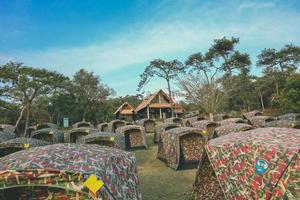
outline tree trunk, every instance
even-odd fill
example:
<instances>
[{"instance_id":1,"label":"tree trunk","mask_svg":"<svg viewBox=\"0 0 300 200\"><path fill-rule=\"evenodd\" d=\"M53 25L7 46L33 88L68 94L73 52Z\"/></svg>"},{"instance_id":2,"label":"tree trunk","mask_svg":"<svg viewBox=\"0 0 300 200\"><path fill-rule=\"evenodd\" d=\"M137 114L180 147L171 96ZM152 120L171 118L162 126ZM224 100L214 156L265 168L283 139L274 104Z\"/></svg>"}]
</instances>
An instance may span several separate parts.
<instances>
[{"instance_id":1,"label":"tree trunk","mask_svg":"<svg viewBox=\"0 0 300 200\"><path fill-rule=\"evenodd\" d=\"M18 127L21 119L22 119L24 111L26 108L26 106L23 106L20 113L19 118L17 120L15 124L15 127L18 133L18 130L19 132Z\"/></svg>"},{"instance_id":2,"label":"tree trunk","mask_svg":"<svg viewBox=\"0 0 300 200\"><path fill-rule=\"evenodd\" d=\"M212 121L214 121L214 117L213 113L210 112L209 115L209 119Z\"/></svg>"},{"instance_id":3,"label":"tree trunk","mask_svg":"<svg viewBox=\"0 0 300 200\"><path fill-rule=\"evenodd\" d=\"M263 97L264 96L260 95L260 98L262 109L263 112L265 109L264 104Z\"/></svg>"},{"instance_id":4,"label":"tree trunk","mask_svg":"<svg viewBox=\"0 0 300 200\"><path fill-rule=\"evenodd\" d=\"M279 95L279 85L277 81L276 84L276 94Z\"/></svg>"},{"instance_id":5,"label":"tree trunk","mask_svg":"<svg viewBox=\"0 0 300 200\"><path fill-rule=\"evenodd\" d=\"M174 114L173 101L171 90L170 85L170 80L167 79L167 82L169 95L171 102L170 101L171 107L171 117L174 117Z\"/></svg>"},{"instance_id":6,"label":"tree trunk","mask_svg":"<svg viewBox=\"0 0 300 200\"><path fill-rule=\"evenodd\" d=\"M27 133L29 121L30 115L30 111L31 107L29 102L27 106L26 105L27 109L26 117L25 126L24 137L27 137Z\"/></svg>"}]
</instances>

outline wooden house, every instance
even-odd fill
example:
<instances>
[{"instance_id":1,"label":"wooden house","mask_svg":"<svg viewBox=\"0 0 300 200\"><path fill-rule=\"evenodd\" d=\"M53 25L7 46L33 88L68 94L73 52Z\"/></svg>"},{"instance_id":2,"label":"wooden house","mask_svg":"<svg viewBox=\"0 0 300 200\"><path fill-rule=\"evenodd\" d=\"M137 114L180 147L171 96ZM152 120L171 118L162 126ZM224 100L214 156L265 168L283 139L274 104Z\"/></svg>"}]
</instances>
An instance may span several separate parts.
<instances>
[{"instance_id":1,"label":"wooden house","mask_svg":"<svg viewBox=\"0 0 300 200\"><path fill-rule=\"evenodd\" d=\"M124 103L116 110L114 114L115 114L117 120L118 119L128 121L133 121L134 119L135 110L134 109L129 103L126 102Z\"/></svg>"},{"instance_id":2,"label":"wooden house","mask_svg":"<svg viewBox=\"0 0 300 200\"><path fill-rule=\"evenodd\" d=\"M137 114L137 118L141 119L145 118L152 119L164 119L172 117L171 109L172 107L170 106L173 106L174 114L175 117L181 117L184 111L181 105L172 103L171 99L163 90L159 90L159 91L147 97L139 104L135 110L136 114Z\"/></svg>"}]
</instances>

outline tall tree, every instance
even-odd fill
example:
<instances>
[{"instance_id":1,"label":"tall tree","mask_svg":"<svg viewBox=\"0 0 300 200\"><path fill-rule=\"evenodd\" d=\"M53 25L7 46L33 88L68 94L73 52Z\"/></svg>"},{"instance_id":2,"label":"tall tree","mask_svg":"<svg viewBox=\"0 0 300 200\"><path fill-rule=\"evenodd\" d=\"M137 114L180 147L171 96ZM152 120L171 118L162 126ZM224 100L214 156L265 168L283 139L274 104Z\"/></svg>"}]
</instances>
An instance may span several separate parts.
<instances>
[{"instance_id":1,"label":"tall tree","mask_svg":"<svg viewBox=\"0 0 300 200\"><path fill-rule=\"evenodd\" d=\"M18 127L18 124L23 115L23 112L26 111L26 115L25 128L24 136L26 136L28 126L33 102L39 97L43 95L49 95L56 89L62 87L63 83L68 79L62 75L55 72L52 72L45 69L41 69L24 66L20 63L10 62L0 67L0 77L1 87L4 93L6 101L12 101L17 103L21 106L21 110L19 118L16 123L16 127Z\"/></svg>"},{"instance_id":2,"label":"tall tree","mask_svg":"<svg viewBox=\"0 0 300 200\"><path fill-rule=\"evenodd\" d=\"M150 66L149 64L144 71L140 76L141 79L138 86L138 91L142 89L152 78L156 76L163 79L167 82L168 92L171 99L172 100L173 100L170 82L174 80L179 77L179 75L185 72L185 66L179 61L178 60L166 61L159 59L157 59L150 62ZM173 107L173 105L171 105L172 116L174 116ZM173 104L173 102L170 103Z\"/></svg>"},{"instance_id":3,"label":"tall tree","mask_svg":"<svg viewBox=\"0 0 300 200\"><path fill-rule=\"evenodd\" d=\"M209 116L212 121L213 119L214 114L215 114L223 109L224 105L227 95L226 93L222 91L222 87L221 86L217 81L213 80L209 83L204 79L202 79L198 76L193 74L190 74L185 77L179 80L178 85L182 92L182 96L184 96L187 101L187 102L192 103L202 108Z\"/></svg>"},{"instance_id":4,"label":"tall tree","mask_svg":"<svg viewBox=\"0 0 300 200\"><path fill-rule=\"evenodd\" d=\"M233 37L230 39L225 38L227 37L222 37L224 38L214 40L214 42L207 52L206 57L208 57L211 61L212 66L224 72L226 76L231 77L233 72L236 71L240 71L244 69L244 68L248 68L251 64L250 56L246 53L241 53L240 51L236 50L236 46L239 42L239 38L235 38Z\"/></svg>"},{"instance_id":5,"label":"tall tree","mask_svg":"<svg viewBox=\"0 0 300 200\"><path fill-rule=\"evenodd\" d=\"M213 58L211 52L207 52L204 56L201 52L190 55L188 58L185 62L185 65L190 68L189 72L191 73L195 72L198 74L203 74L205 78L207 83L209 83L213 81L219 70L219 68L213 64Z\"/></svg>"},{"instance_id":6,"label":"tall tree","mask_svg":"<svg viewBox=\"0 0 300 200\"><path fill-rule=\"evenodd\" d=\"M285 112L300 112L300 75L299 73L295 73L287 78L287 82L285 88L284 88L282 93L279 98L279 102L281 110L282 110Z\"/></svg>"},{"instance_id":7,"label":"tall tree","mask_svg":"<svg viewBox=\"0 0 300 200\"><path fill-rule=\"evenodd\" d=\"M273 92L270 95L271 102L278 102L278 98L281 96L281 92L284 88L286 83L287 77L291 76L300 65L300 47L290 44L285 46L278 51L275 49L270 49L270 48L262 50L260 54L256 57L258 58L257 62L257 66L263 68L263 72L265 81L268 85L264 88L273 88Z\"/></svg>"},{"instance_id":8,"label":"tall tree","mask_svg":"<svg viewBox=\"0 0 300 200\"><path fill-rule=\"evenodd\" d=\"M95 112L95 109L99 103L106 99L108 96L114 94L114 91L110 88L102 83L100 77L93 74L93 72L88 72L83 69L80 69L74 76L72 81L71 92L75 97L76 101L77 109L81 114L82 120L85 120L88 114L91 114ZM95 116L89 116L92 118Z\"/></svg>"},{"instance_id":9,"label":"tall tree","mask_svg":"<svg viewBox=\"0 0 300 200\"><path fill-rule=\"evenodd\" d=\"M257 66L262 67L266 69L271 69L274 71L280 70L282 72L291 70L295 70L299 67L300 63L300 47L292 44L288 44L290 45L286 45L278 51L275 49L270 49L270 48L262 50L262 52L256 57L258 58L257 62Z\"/></svg>"}]
</instances>

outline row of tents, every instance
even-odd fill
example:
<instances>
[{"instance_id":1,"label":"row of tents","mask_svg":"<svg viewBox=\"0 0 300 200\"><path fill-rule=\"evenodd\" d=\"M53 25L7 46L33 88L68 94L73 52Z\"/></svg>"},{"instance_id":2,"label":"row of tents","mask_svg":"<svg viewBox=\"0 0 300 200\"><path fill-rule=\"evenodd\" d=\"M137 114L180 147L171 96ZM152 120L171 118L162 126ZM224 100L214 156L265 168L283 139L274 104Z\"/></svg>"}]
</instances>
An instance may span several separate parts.
<instances>
[{"instance_id":1,"label":"row of tents","mask_svg":"<svg viewBox=\"0 0 300 200\"><path fill-rule=\"evenodd\" d=\"M300 115L295 113L270 119L255 111L241 118L223 118L217 122L210 121L200 117L185 119L176 118L168 119L164 122L151 125L149 120L144 120L138 125L114 125L110 123L109 127L117 127L113 132L104 132L100 129L96 129L91 125L76 124L66 134L67 144L50 144L49 137L34 138L36 134L34 130L31 135L33 138L23 138L24 142L19 142L19 147L26 150L13 153L12 147L8 155L0 159L0 199L16 199L13 195L30 199L38 196L42 199L52 197L71 199L77 197L83 197L83 199L141 199L141 195L138 180L135 157L133 153L123 150L129 150L137 148L147 148L146 138L146 126L154 132L154 140L158 145L157 158L163 161L168 166L175 170L191 166L198 167L192 194L194 199L247 199L251 198L260 199L278 198L293 199L299 198L299 170L300 130L296 129ZM289 128L281 128L277 127L263 128L259 127L269 127L268 122L287 120ZM93 175L97 177L93 185L105 184L95 192L87 183ZM88 134L76 133L78 129L90 130ZM52 127L52 136L56 132L62 132L56 127ZM0 134L9 134L8 129ZM8 143L12 140L7 140L0 144ZM16 147L17 141L10 146ZM44 126L41 130L49 128ZM18 138L13 140L22 140Z\"/></svg>"}]
</instances>

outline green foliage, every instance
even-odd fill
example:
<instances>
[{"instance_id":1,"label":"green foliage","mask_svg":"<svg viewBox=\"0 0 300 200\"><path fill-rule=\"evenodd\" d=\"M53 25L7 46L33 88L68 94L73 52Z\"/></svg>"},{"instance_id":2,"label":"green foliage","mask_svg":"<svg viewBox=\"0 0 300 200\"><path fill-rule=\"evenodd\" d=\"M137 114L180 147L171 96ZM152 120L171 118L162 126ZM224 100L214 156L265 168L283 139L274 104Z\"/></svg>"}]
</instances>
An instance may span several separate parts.
<instances>
[{"instance_id":1,"label":"green foliage","mask_svg":"<svg viewBox=\"0 0 300 200\"><path fill-rule=\"evenodd\" d=\"M83 69L81 69L74 75L70 89L71 93L75 98L76 110L83 115L81 115L81 120L90 119L95 117L94 113L96 112L96 109L100 103L104 100L110 95L114 94L113 90L107 86L101 83L101 81L100 77L93 74L92 72L88 72Z\"/></svg>"},{"instance_id":2,"label":"green foliage","mask_svg":"<svg viewBox=\"0 0 300 200\"><path fill-rule=\"evenodd\" d=\"M13 102L20 106L22 110L19 118L21 120L24 109L26 109L25 136L26 132L30 118L31 107L33 103L38 97L43 96L51 95L55 90L62 87L67 78L60 74L43 69L35 68L24 66L20 63L10 62L0 67L0 72L1 94L3 98L2 100L9 102ZM17 127L19 121L17 119Z\"/></svg>"},{"instance_id":3,"label":"green foliage","mask_svg":"<svg viewBox=\"0 0 300 200\"><path fill-rule=\"evenodd\" d=\"M300 74L298 73L287 78L287 82L285 87L283 90L282 94L281 94L279 99L280 109L286 112L300 112Z\"/></svg>"},{"instance_id":4,"label":"green foliage","mask_svg":"<svg viewBox=\"0 0 300 200\"><path fill-rule=\"evenodd\" d=\"M178 60L166 61L160 59L156 59L156 60L151 61L149 66L147 66L143 73L140 77L141 77L141 81L140 81L138 86L138 90L140 90L155 76L165 79L169 84L169 80L173 80L178 77L178 75L185 72L185 66L179 61Z\"/></svg>"},{"instance_id":5,"label":"green foliage","mask_svg":"<svg viewBox=\"0 0 300 200\"><path fill-rule=\"evenodd\" d=\"M250 75L248 70L243 70L240 74L232 76L231 79L225 79L223 83L224 89L228 94L227 99L227 104L226 109L227 111L236 110L250 110L254 108L257 108L258 104L257 97L255 90L254 77Z\"/></svg>"},{"instance_id":6,"label":"green foliage","mask_svg":"<svg viewBox=\"0 0 300 200\"><path fill-rule=\"evenodd\" d=\"M268 69L272 68L274 70L279 70L283 72L283 71L288 70L295 70L299 67L300 61L300 47L296 46L292 44L288 44L290 45L285 45L282 49L278 51L275 49L264 49L258 56L257 66L264 67L262 68Z\"/></svg>"},{"instance_id":7,"label":"green foliage","mask_svg":"<svg viewBox=\"0 0 300 200\"><path fill-rule=\"evenodd\" d=\"M231 77L233 72L236 70L239 71L249 67L251 64L250 56L246 53L242 53L235 49L237 44L239 43L239 39L237 38L232 37L231 39L227 39L226 37L222 37L224 38L214 40L214 42L205 56L215 62L212 62L214 67L217 68L223 72L225 72L225 75Z\"/></svg>"}]
</instances>

